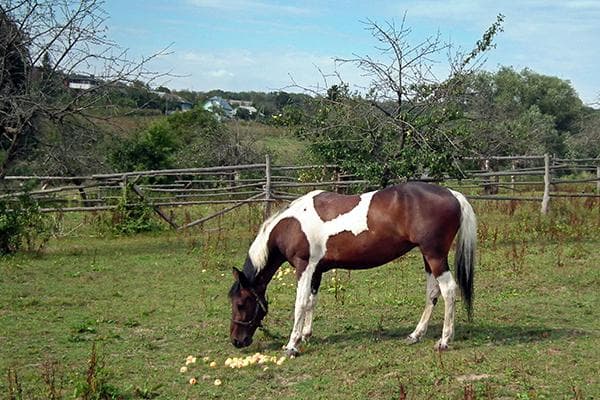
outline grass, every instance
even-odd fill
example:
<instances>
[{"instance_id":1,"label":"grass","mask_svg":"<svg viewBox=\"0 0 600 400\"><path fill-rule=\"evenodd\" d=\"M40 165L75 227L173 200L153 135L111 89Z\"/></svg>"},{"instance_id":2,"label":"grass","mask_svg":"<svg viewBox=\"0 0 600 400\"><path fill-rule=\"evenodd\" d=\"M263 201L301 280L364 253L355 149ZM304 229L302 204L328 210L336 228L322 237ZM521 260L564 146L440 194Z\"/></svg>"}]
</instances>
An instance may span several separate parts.
<instances>
[{"instance_id":1,"label":"grass","mask_svg":"<svg viewBox=\"0 0 600 400\"><path fill-rule=\"evenodd\" d=\"M289 128L268 125L255 122L235 121L228 123L228 127L239 137L249 141L254 144L260 153L269 154L274 164L279 165L302 165L307 163L306 154L306 144L293 134Z\"/></svg>"},{"instance_id":2,"label":"grass","mask_svg":"<svg viewBox=\"0 0 600 400\"><path fill-rule=\"evenodd\" d=\"M600 272L600 206L596 201L552 201L552 216L540 217L537 204L474 202L480 225L479 261L476 271L475 321L469 325L459 303L456 337L449 352L435 353L432 347L441 333L442 307L437 306L425 341L409 347L402 341L414 328L423 307L425 283L420 254L415 250L400 260L380 268L350 273L340 270L325 275L315 319L314 336L300 357L265 369L254 366L233 370L222 365L227 357L240 357L257 352L279 356L291 328L294 293L292 273L272 282L269 288L270 312L266 320L267 331L257 333L254 344L246 350L233 349L228 338L230 311L226 292L232 282L231 267L241 265L260 220L260 208L244 208L201 229L180 234L169 231L129 237L100 236L92 219L66 220L64 229L69 235L51 240L43 254L20 254L0 260L0 398L9 398L9 387L16 376L24 398L51 398L47 376L55 376L55 398L87 397L76 389L89 380L92 347L96 347L102 379L112 398L202 399L206 398L377 399L403 398L422 399L492 398L497 399L593 399L599 395L600 326L598 316ZM186 373L179 372L189 354L199 358ZM192 376L199 381L195 386L187 382ZM208 365L213 359L219 365L213 369Z\"/></svg>"}]
</instances>

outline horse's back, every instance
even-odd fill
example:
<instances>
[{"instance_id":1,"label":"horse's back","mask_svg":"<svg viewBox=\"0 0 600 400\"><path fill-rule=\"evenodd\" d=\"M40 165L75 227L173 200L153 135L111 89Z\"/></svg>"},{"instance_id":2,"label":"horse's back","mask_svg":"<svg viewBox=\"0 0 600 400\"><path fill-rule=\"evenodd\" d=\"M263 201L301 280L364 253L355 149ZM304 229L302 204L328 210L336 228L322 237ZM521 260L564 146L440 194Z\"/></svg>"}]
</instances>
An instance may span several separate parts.
<instances>
[{"instance_id":1,"label":"horse's back","mask_svg":"<svg viewBox=\"0 0 600 400\"><path fill-rule=\"evenodd\" d=\"M372 211L373 224L377 220L392 219L395 226L399 233L412 243L421 247L426 246L436 246L447 247L454 237L460 226L461 213L460 204L454 195L447 188L421 182L409 182L389 187L382 190L373 198Z\"/></svg>"},{"instance_id":2,"label":"horse's back","mask_svg":"<svg viewBox=\"0 0 600 400\"><path fill-rule=\"evenodd\" d=\"M412 182L386 188L374 193L370 201L367 216L367 229L356 236L349 229L328 238L324 260L327 265L368 268L386 263L400 256L415 247L431 247L438 251L447 251L458 229L460 222L460 205L452 193L443 187L417 182ZM358 201L359 196L346 196L329 193L322 193L315 198L315 205L321 197L321 206L334 203L335 212L331 211L330 216L334 216L341 210Z\"/></svg>"}]
</instances>

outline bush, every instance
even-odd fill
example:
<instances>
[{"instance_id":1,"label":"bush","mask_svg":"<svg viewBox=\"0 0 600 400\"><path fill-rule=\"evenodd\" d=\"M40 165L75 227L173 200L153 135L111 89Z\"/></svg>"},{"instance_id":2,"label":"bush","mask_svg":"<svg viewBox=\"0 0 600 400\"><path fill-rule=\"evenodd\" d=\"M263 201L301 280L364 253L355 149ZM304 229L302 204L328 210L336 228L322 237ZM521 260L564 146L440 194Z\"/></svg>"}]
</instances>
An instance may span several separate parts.
<instances>
[{"instance_id":1,"label":"bush","mask_svg":"<svg viewBox=\"0 0 600 400\"><path fill-rule=\"evenodd\" d=\"M133 171L212 166L217 165L227 165L254 162L258 157L252 143L246 142L229 129L226 124L219 123L212 114L200 108L196 108L186 112L175 113L154 123L144 130L129 138L122 139L112 150L109 158L113 168L119 171Z\"/></svg>"},{"instance_id":2,"label":"bush","mask_svg":"<svg viewBox=\"0 0 600 400\"><path fill-rule=\"evenodd\" d=\"M25 245L28 251L37 251L41 250L51 236L53 229L49 219L45 215L41 213L38 203L28 194L26 193L18 197L17 201L5 199L0 200L0 255L4 255L16 252Z\"/></svg>"},{"instance_id":3,"label":"bush","mask_svg":"<svg viewBox=\"0 0 600 400\"><path fill-rule=\"evenodd\" d=\"M126 194L120 201L117 208L113 213L111 224L113 232L120 234L129 235L144 232L150 232L160 230L164 227L154 218L154 209L144 202L140 203L141 199L134 199ZM126 193L132 193L128 189Z\"/></svg>"}]
</instances>

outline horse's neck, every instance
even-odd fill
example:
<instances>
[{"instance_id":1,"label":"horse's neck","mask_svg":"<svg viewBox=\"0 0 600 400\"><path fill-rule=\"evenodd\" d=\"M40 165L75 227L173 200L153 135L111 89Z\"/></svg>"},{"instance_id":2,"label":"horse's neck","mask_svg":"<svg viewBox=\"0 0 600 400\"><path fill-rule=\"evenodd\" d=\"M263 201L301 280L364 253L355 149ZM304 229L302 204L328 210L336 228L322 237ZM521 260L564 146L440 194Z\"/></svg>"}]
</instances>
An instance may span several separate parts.
<instances>
[{"instance_id":1,"label":"horse's neck","mask_svg":"<svg viewBox=\"0 0 600 400\"><path fill-rule=\"evenodd\" d=\"M283 258L274 256L276 257L269 257L265 265L261 268L257 268L252 265L250 258L247 259L244 268L244 270L248 269L252 271L254 279L253 280L258 287L262 287L266 289L266 287L270 282L277 271L285 260Z\"/></svg>"}]
</instances>

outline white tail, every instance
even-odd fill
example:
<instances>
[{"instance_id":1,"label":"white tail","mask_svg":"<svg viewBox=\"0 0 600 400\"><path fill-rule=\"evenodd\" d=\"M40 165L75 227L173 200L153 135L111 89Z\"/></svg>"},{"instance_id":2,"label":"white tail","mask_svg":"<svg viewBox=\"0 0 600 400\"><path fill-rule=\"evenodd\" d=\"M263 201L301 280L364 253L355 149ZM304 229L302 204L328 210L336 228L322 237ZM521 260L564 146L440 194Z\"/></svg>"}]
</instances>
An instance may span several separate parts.
<instances>
[{"instance_id":1,"label":"white tail","mask_svg":"<svg viewBox=\"0 0 600 400\"><path fill-rule=\"evenodd\" d=\"M473 310L473 303L474 287L473 289L475 257L477 237L477 223L475 214L472 207L464 195L457 191L450 190L460 203L461 211L461 224L457 236L455 262L457 280L465 303L469 319L471 321Z\"/></svg>"}]
</instances>

